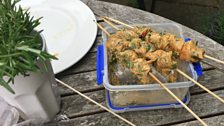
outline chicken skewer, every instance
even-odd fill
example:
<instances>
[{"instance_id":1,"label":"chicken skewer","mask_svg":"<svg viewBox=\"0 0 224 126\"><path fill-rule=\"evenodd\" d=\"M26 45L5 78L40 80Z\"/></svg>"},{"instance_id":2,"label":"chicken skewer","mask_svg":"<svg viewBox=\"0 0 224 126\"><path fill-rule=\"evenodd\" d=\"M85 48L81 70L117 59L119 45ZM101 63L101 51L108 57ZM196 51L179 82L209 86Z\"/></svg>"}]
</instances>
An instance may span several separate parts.
<instances>
[{"instance_id":1,"label":"chicken skewer","mask_svg":"<svg viewBox=\"0 0 224 126\"><path fill-rule=\"evenodd\" d=\"M224 99L223 99L214 93L204 86L198 82L196 81L192 78L179 69L175 69L176 71L191 81L207 92L212 95L212 96L216 98L223 103L224 103ZM158 58L162 56L160 55L156 55L150 56L153 54L150 52L148 53L146 53L146 57L150 57L148 58L152 59L152 62L157 61L158 63ZM159 67L161 68L161 66L165 66L168 64L163 63L165 64L163 64ZM142 34L143 32L146 36L146 33L144 33L146 31L142 30L144 31L139 34ZM173 66L175 63L171 64L168 66ZM168 67L168 68L173 69L175 68ZM188 45L190 44L186 43L188 47ZM170 77L172 77L171 80L173 79L173 76ZM157 49L157 51L155 53L159 51ZM183 44L182 45L185 43L183 42L182 42ZM200 51L203 52L203 51L204 50ZM165 56L166 58L168 57L166 56ZM171 60L170 63L172 63ZM114 27L116 27L115 25ZM182 46L181 48L183 48ZM187 46L186 48L188 48ZM177 47L176 49L178 49ZM201 52L200 54L202 54ZM193 60L192 58L191 60ZM161 72L160 70L159 72Z\"/></svg>"},{"instance_id":2,"label":"chicken skewer","mask_svg":"<svg viewBox=\"0 0 224 126\"><path fill-rule=\"evenodd\" d=\"M142 65L141 63L142 66L141 67L145 69L143 70L146 70L147 75L146 75L145 74L141 77L147 77L147 76L148 75L152 77L155 81L159 83L162 88L163 88L175 99L189 112L200 122L201 122L202 125L207 126L209 126L201 119L200 118L200 117L195 114L191 109L178 98L175 94L160 81L158 80L156 76L153 76L155 75L151 73L151 71L150 67L146 61L142 59L137 58L135 55L131 55L130 53L132 52L127 52L123 55L127 54L127 58L130 60L132 60L134 64L133 67L133 68L130 69L133 73L136 72L134 67L137 66L138 66L141 61ZM104 27L100 27L98 28L102 28ZM139 74L138 72L135 74ZM101 30L105 31L102 29L101 29ZM124 58L120 59L123 60L123 59ZM99 27L99 24L98 25Z\"/></svg>"},{"instance_id":3,"label":"chicken skewer","mask_svg":"<svg viewBox=\"0 0 224 126\"><path fill-rule=\"evenodd\" d=\"M104 18L112 21L116 23L123 25L129 28L132 28L133 29L134 27L127 24L117 20L109 17L104 17ZM203 57L202 57L201 60L202 58L207 58L211 60L224 64L224 61L221 61L222 60L216 59L216 58L209 56L203 53ZM103 16L102 16L103 17Z\"/></svg>"}]
</instances>

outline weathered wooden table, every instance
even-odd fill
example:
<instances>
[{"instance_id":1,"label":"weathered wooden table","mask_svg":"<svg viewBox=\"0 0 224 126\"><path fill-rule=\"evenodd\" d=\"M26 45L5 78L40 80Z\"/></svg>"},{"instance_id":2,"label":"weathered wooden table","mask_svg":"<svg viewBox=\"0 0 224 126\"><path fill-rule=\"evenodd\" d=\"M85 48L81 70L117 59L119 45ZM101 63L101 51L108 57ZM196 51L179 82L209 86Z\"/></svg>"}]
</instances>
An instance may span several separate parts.
<instances>
[{"instance_id":1,"label":"weathered wooden table","mask_svg":"<svg viewBox=\"0 0 224 126\"><path fill-rule=\"evenodd\" d=\"M85 99L62 86L59 85L60 91L62 98L62 106L60 114L68 117L67 119L55 121L45 125L56 126L114 126L127 125L127 124ZM105 92L104 87L96 85L96 48L101 42L101 31L99 30L94 46L82 60L67 70L57 75L58 78L105 106ZM131 112L122 113L121 115L135 124L141 126L145 126L158 125L163 126L167 125L190 126L196 126L200 124L190 113L183 108L178 109L171 109L155 110ZM92 10L95 14L112 17L114 18L130 24L136 24L170 22L172 21L153 14L136 9L120 5L98 1L88 0L83 0ZM192 97L188 106L204 120L210 125L215 126L224 126L224 104L214 98L206 92L195 85L190 90ZM224 98L224 66L208 60L202 60L204 75L198 81L218 95ZM189 37L199 42L199 46L204 48L208 54L217 58L224 60L224 47L199 33L192 30L186 27L182 26L185 37ZM98 22L104 26L108 25L98 18Z\"/></svg>"}]
</instances>

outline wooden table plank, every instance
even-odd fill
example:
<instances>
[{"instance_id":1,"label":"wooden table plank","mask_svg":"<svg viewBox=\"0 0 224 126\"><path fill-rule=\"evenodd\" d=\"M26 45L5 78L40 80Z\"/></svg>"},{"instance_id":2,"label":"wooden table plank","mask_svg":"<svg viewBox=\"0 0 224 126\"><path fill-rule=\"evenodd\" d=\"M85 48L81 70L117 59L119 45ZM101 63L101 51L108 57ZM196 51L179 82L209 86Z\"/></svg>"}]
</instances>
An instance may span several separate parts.
<instances>
[{"instance_id":1,"label":"wooden table plank","mask_svg":"<svg viewBox=\"0 0 224 126\"><path fill-rule=\"evenodd\" d=\"M58 78L62 78L65 76L67 76L72 75L70 76L71 78L73 74L77 74L86 72L95 71L96 69L96 53L88 53L85 57L76 64L74 65L68 69L56 75ZM68 77L65 77L66 78Z\"/></svg>"},{"instance_id":2,"label":"wooden table plank","mask_svg":"<svg viewBox=\"0 0 224 126\"><path fill-rule=\"evenodd\" d=\"M89 113L102 110L101 108L89 101L78 95L71 95L73 96L63 97L62 100L62 105L61 109L62 113L68 115L69 117L73 116L73 117L77 115L81 115L85 113ZM105 90L102 90L93 92L87 93L84 94L86 95L99 103L103 104L105 107Z\"/></svg>"},{"instance_id":3,"label":"wooden table plank","mask_svg":"<svg viewBox=\"0 0 224 126\"><path fill-rule=\"evenodd\" d=\"M212 90L224 89L224 73L222 71L216 70L210 70L208 71L204 71L204 75L203 76L199 78L198 82L200 83L209 89ZM206 92L204 90L199 87L199 86L196 85L192 87L190 91L191 91L192 94L197 94L202 92Z\"/></svg>"},{"instance_id":4,"label":"wooden table plank","mask_svg":"<svg viewBox=\"0 0 224 126\"><path fill-rule=\"evenodd\" d=\"M92 72L88 72L72 75L66 76L62 78L59 78L59 79L73 87L78 90L82 92L84 92L88 90L94 90L103 86L98 86L96 83L96 71L90 71ZM60 94L65 95L63 94L68 94L73 93L72 91L67 88L60 85L59 84Z\"/></svg>"},{"instance_id":5,"label":"wooden table plank","mask_svg":"<svg viewBox=\"0 0 224 126\"><path fill-rule=\"evenodd\" d=\"M171 109L157 110L143 111L129 112L123 113L120 115L126 118L132 122L139 125L139 126L154 125L164 125L168 123L173 123L181 121L194 119L194 117L183 108L179 108L181 109ZM220 102L215 99L210 95L206 93L207 94L203 94L195 95L191 97L191 101L188 106L201 117L222 113L224 113L224 105ZM117 119L117 118L110 114L106 113L101 113L103 114L97 114L71 119L70 121L54 123L50 125L67 126L73 126L74 124L78 126L83 126L85 123L85 126L92 125L103 126L109 124L120 125L125 124ZM68 97L69 102L65 102L63 103L67 103L66 110L61 110L68 113L65 114L70 114L71 116L73 112L77 112L77 108L81 108L79 113L88 112L92 112L98 109L90 104L81 104L84 102L80 102L81 98L76 98L81 96L77 96L77 97L71 96L73 97ZM98 100L99 103L104 104L104 100L102 96L104 92L98 92L98 94L99 95L90 93L91 97L100 97L101 101ZM222 91L216 91L215 93L220 96L224 97L224 90L220 90ZM95 109L90 109L89 107L93 107ZM78 100L77 105L75 102ZM219 124L219 121L215 123Z\"/></svg>"},{"instance_id":6,"label":"wooden table plank","mask_svg":"<svg viewBox=\"0 0 224 126\"><path fill-rule=\"evenodd\" d=\"M204 119L205 122L210 126L224 126L224 114L222 115L216 116ZM197 121L190 121L192 122L180 123L182 124L172 125L175 126L198 126L201 124Z\"/></svg>"}]
</instances>

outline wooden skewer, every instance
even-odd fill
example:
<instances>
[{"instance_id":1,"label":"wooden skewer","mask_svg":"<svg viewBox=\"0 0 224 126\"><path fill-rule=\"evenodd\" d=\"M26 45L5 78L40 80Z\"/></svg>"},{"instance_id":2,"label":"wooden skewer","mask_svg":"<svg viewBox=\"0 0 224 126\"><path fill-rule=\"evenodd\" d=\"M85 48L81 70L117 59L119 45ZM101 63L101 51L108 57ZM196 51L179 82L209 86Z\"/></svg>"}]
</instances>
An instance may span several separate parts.
<instances>
[{"instance_id":1,"label":"wooden skewer","mask_svg":"<svg viewBox=\"0 0 224 126\"><path fill-rule=\"evenodd\" d=\"M100 16L101 19L107 23L115 29L118 30L120 29L117 27L111 22L104 18L105 17Z\"/></svg>"},{"instance_id":2,"label":"wooden skewer","mask_svg":"<svg viewBox=\"0 0 224 126\"><path fill-rule=\"evenodd\" d=\"M209 56L205 54L204 53L204 57L217 62L224 64L224 61L222 61L213 57Z\"/></svg>"},{"instance_id":3,"label":"wooden skewer","mask_svg":"<svg viewBox=\"0 0 224 126\"><path fill-rule=\"evenodd\" d=\"M97 26L109 36L110 36L110 33L105 30L100 24L96 22Z\"/></svg>"},{"instance_id":4,"label":"wooden skewer","mask_svg":"<svg viewBox=\"0 0 224 126\"><path fill-rule=\"evenodd\" d=\"M67 84L63 82L58 79L56 79L57 82L70 89L81 96L92 102L98 106L102 108L115 116L122 120L128 124L132 126L136 126L136 125L124 118L110 110L104 106L95 101L82 93L77 90L73 88Z\"/></svg>"},{"instance_id":5,"label":"wooden skewer","mask_svg":"<svg viewBox=\"0 0 224 126\"><path fill-rule=\"evenodd\" d=\"M179 69L176 69L176 71L184 76L188 79L193 82L201 88L206 91L213 96L219 100L223 103L224 103L224 100L220 97L214 93L212 92L208 89L198 82L196 81L185 73Z\"/></svg>"},{"instance_id":6,"label":"wooden skewer","mask_svg":"<svg viewBox=\"0 0 224 126\"><path fill-rule=\"evenodd\" d=\"M209 126L201 119L199 118L201 117L199 117L186 105L176 96L173 92L169 89L159 80L158 80L156 76L155 76L151 73L148 74L156 81L156 82L160 84L161 88L162 87L174 98L188 111L200 122L205 126Z\"/></svg>"},{"instance_id":7,"label":"wooden skewer","mask_svg":"<svg viewBox=\"0 0 224 126\"><path fill-rule=\"evenodd\" d=\"M130 28L134 28L134 27L120 21L109 17L103 17L105 18L116 23L123 25Z\"/></svg>"},{"instance_id":8,"label":"wooden skewer","mask_svg":"<svg viewBox=\"0 0 224 126\"><path fill-rule=\"evenodd\" d=\"M184 104L175 94L171 91L159 80L158 80L156 76L155 76L151 73L148 74L156 81L156 82L160 84L161 88L162 87L174 98L186 109L188 110L186 111L189 111L198 121L199 119L199 123L200 121L204 126L208 126L205 122L198 117L189 107L186 107L188 106ZM103 31L107 31L102 27L101 27Z\"/></svg>"}]
</instances>

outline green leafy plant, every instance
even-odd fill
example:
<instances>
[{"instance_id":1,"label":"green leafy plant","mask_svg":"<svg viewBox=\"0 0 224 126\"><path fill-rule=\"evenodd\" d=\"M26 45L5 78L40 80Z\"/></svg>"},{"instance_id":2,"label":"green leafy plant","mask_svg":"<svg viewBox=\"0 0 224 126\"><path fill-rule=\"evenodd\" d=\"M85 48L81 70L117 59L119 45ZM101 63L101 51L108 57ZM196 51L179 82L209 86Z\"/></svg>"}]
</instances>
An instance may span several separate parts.
<instances>
[{"instance_id":1,"label":"green leafy plant","mask_svg":"<svg viewBox=\"0 0 224 126\"><path fill-rule=\"evenodd\" d=\"M35 29L40 23L40 19L34 19L27 10L24 11L20 6L16 6L19 0L1 0L0 5L0 85L4 87L11 92L15 93L9 85L10 82L14 83L15 76L20 75L27 76L29 71L36 72L40 70L36 64L37 58L41 59L40 60L46 67L45 60L56 59L54 56L42 50L42 39L40 35L41 31L36 31ZM9 79L4 79L5 76Z\"/></svg>"}]
</instances>

